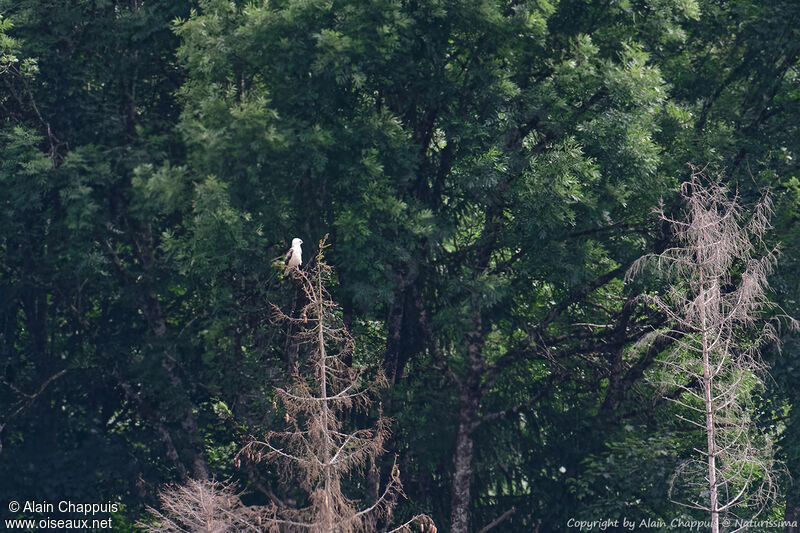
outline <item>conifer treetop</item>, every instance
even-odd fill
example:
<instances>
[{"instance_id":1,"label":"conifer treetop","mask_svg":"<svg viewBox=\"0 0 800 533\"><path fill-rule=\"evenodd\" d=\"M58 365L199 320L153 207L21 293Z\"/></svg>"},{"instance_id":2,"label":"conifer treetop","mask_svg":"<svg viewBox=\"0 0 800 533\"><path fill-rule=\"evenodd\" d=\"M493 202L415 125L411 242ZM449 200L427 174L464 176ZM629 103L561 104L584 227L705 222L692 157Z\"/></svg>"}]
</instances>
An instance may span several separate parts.
<instances>
[{"instance_id":1,"label":"conifer treetop","mask_svg":"<svg viewBox=\"0 0 800 533\"><path fill-rule=\"evenodd\" d=\"M285 430L270 431L261 439L253 437L240 453L257 462L266 461L276 466L284 481L300 488L308 495L308 504L301 508L271 506L264 521L268 531L281 531L287 528L324 533L375 532L380 524L389 523L398 497L403 495L399 468L395 460L389 479L374 501L363 502L346 496L342 486L343 480L361 474L385 452L383 445L390 433L390 422L378 407L378 418L373 427L349 430L345 425L353 412L368 412L377 391L388 385L381 371L367 381L364 371L348 365L355 347L353 337L343 323L338 305L333 300L327 288L331 279L332 269L324 260L324 251L328 247L327 236L320 241L316 256L307 269L289 268L285 271L299 287L304 304L297 312L287 313L273 304L274 319L291 325L295 342L304 349L305 361L292 370L292 386L276 388L276 395L284 412ZM433 521L425 515L419 515L391 531L436 531Z\"/></svg>"}]
</instances>

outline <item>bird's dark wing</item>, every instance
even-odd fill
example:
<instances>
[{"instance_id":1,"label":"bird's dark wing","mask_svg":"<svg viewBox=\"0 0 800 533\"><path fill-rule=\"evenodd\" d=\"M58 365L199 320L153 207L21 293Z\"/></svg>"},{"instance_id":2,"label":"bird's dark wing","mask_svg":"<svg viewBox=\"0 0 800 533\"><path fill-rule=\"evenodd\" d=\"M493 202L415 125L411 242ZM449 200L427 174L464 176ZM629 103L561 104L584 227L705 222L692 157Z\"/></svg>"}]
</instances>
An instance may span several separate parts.
<instances>
[{"instance_id":1,"label":"bird's dark wing","mask_svg":"<svg viewBox=\"0 0 800 533\"><path fill-rule=\"evenodd\" d=\"M289 263L288 262L291 258L293 254L293 248L290 248L286 254L285 257L285 262Z\"/></svg>"}]
</instances>

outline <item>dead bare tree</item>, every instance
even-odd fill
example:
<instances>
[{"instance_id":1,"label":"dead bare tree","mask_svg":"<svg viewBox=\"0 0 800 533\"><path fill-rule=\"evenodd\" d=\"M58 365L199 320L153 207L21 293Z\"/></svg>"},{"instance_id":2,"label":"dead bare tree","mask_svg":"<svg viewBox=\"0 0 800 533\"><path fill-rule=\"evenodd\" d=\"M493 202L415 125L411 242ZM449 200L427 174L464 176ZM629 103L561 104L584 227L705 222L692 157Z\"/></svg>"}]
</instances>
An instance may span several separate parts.
<instances>
[{"instance_id":1,"label":"dead bare tree","mask_svg":"<svg viewBox=\"0 0 800 533\"><path fill-rule=\"evenodd\" d=\"M736 517L734 510L746 507L751 517L758 514L776 495L776 464L770 439L757 431L750 415L750 402L753 392L761 387L765 366L758 350L767 341L777 340L774 326L763 318L774 307L769 298L767 276L775 264L776 254L765 247L762 238L770 226L771 202L767 193L749 214L739 204L736 195L730 198L726 189L718 182L710 182L701 170L691 166L691 178L680 187L686 207L684 220L670 218L659 208L659 217L673 228L679 244L659 255L645 256L634 264L627 275L632 278L650 265L671 281L666 293L642 296L646 301L666 315L670 326L659 333L674 342L664 361L662 383L677 393L664 396L677 404L680 419L704 434L704 446L694 449L699 455L682 463L670 482L670 497L675 503L709 513L712 533L720 532L720 516ZM733 519L731 531L739 531Z\"/></svg>"},{"instance_id":2,"label":"dead bare tree","mask_svg":"<svg viewBox=\"0 0 800 533\"><path fill-rule=\"evenodd\" d=\"M345 495L342 484L346 477L362 472L383 453L383 444L389 434L389 421L380 414L374 427L347 431L343 423L349 413L370 408L373 393L387 384L381 373L364 386L364 373L344 363L353 354L354 340L341 320L339 309L326 289L332 270L324 261L325 239L322 240L316 258L308 272L290 266L286 271L304 292L306 305L291 316L274 306L276 319L291 325L295 343L307 349L306 372L296 370L292 387L276 389L277 395L285 413L286 430L269 432L263 439L254 438L239 452L255 462L268 461L276 465L285 480L307 492L309 505L301 508L272 507L265 521L266 531L306 531L318 533L376 532L382 522L388 522L397 499L402 493L399 468L394 464L387 484L374 501L360 505ZM424 515L418 515L390 532L412 531L437 531L432 520Z\"/></svg>"},{"instance_id":3,"label":"dead bare tree","mask_svg":"<svg viewBox=\"0 0 800 533\"><path fill-rule=\"evenodd\" d=\"M170 486L160 491L160 499L163 512L152 508L148 509L152 519L150 522L142 522L137 524L146 531L158 533L239 533L263 531L261 511L254 507L247 507L242 504L234 488L229 484L213 480L198 480L190 479L184 484Z\"/></svg>"}]
</instances>

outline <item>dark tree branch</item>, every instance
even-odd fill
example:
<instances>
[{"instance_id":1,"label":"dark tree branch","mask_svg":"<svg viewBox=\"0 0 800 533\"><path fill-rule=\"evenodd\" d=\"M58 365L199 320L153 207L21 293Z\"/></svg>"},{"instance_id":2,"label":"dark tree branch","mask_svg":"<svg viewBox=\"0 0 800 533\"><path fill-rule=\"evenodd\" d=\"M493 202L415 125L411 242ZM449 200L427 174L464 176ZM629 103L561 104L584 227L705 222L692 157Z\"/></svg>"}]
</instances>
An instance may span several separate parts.
<instances>
[{"instance_id":1,"label":"dark tree branch","mask_svg":"<svg viewBox=\"0 0 800 533\"><path fill-rule=\"evenodd\" d=\"M592 282L571 293L551 310L548 314L536 328L537 331L544 332L549 325L565 310L571 305L577 302L598 288L601 287L620 275L627 269L627 265L621 265L616 268L599 277Z\"/></svg>"},{"instance_id":2,"label":"dark tree branch","mask_svg":"<svg viewBox=\"0 0 800 533\"><path fill-rule=\"evenodd\" d=\"M482 528L478 533L486 533L504 521L512 515L516 511L516 507L512 507L506 511L497 518Z\"/></svg>"},{"instance_id":3,"label":"dark tree branch","mask_svg":"<svg viewBox=\"0 0 800 533\"><path fill-rule=\"evenodd\" d=\"M11 409L0 424L0 436L1 438L4 429L9 422L33 404L36 400L45 390L51 382L65 374L67 370L63 369L46 379L34 393L25 393L1 377L0 382L8 387L17 394L24 398L12 405ZM0 451L2 453L2 440L0 437Z\"/></svg>"}]
</instances>

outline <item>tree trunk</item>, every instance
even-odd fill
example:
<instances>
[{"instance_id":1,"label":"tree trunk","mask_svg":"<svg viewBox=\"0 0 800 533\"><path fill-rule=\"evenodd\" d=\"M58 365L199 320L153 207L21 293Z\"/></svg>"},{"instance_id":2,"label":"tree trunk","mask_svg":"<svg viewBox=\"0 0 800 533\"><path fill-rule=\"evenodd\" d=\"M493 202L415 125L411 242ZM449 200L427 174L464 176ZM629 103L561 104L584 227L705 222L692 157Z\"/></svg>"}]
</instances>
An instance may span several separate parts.
<instances>
[{"instance_id":1,"label":"tree trunk","mask_svg":"<svg viewBox=\"0 0 800 533\"><path fill-rule=\"evenodd\" d=\"M787 523L783 533L800 533L800 527L790 525L800 521L800 503L797 498L797 494L789 494L787 497L784 519Z\"/></svg>"},{"instance_id":2,"label":"tree trunk","mask_svg":"<svg viewBox=\"0 0 800 533\"><path fill-rule=\"evenodd\" d=\"M459 424L454 455L454 473L451 496L451 533L467 533L469 529L469 509L471 493L472 460L474 453L474 445L473 432L479 422L479 406L482 394L481 379L485 369L483 357L484 334L480 308L473 318L474 328L467 336L468 373L460 388L459 395Z\"/></svg>"},{"instance_id":3,"label":"tree trunk","mask_svg":"<svg viewBox=\"0 0 800 533\"><path fill-rule=\"evenodd\" d=\"M165 448L166 455L173 463L182 482L186 481L188 477L188 472L185 466L180 460L180 456L174 443L172 436L166 426L156 414L152 405L141 397L130 383L122 378L119 372L116 369L111 372L116 379L118 384L122 389L127 399L138 406L138 410L144 418L151 420Z\"/></svg>"},{"instance_id":4,"label":"tree trunk","mask_svg":"<svg viewBox=\"0 0 800 533\"><path fill-rule=\"evenodd\" d=\"M405 299L402 292L398 291L395 295L395 299L390 309L388 324L388 331L384 361L384 370L387 378L391 384L395 383L399 372L401 353L402 333L404 318Z\"/></svg>"},{"instance_id":5,"label":"tree trunk","mask_svg":"<svg viewBox=\"0 0 800 533\"><path fill-rule=\"evenodd\" d=\"M715 424L713 397L713 380L709 342L707 337L708 327L706 315L706 292L704 278L701 273L700 280L701 293L698 299L703 298L700 308L702 362L703 366L703 388L705 408L705 428L707 436L707 447L708 479L710 495L711 533L719 533L719 511L717 478Z\"/></svg>"},{"instance_id":6,"label":"tree trunk","mask_svg":"<svg viewBox=\"0 0 800 533\"><path fill-rule=\"evenodd\" d=\"M49 346L47 330L48 310L47 295L44 291L31 287L25 287L22 296L22 307L25 317L25 324L32 343L30 348L36 374L39 382L43 382L50 375L53 368L53 362L49 355Z\"/></svg>"},{"instance_id":7,"label":"tree trunk","mask_svg":"<svg viewBox=\"0 0 800 533\"><path fill-rule=\"evenodd\" d=\"M477 421L479 399L464 389L459 396L460 406L459 426L454 457L454 474L452 487L451 508L451 533L467 533L469 529L469 509L471 490L472 461L474 453L474 441L472 435L472 431Z\"/></svg>"}]
</instances>

